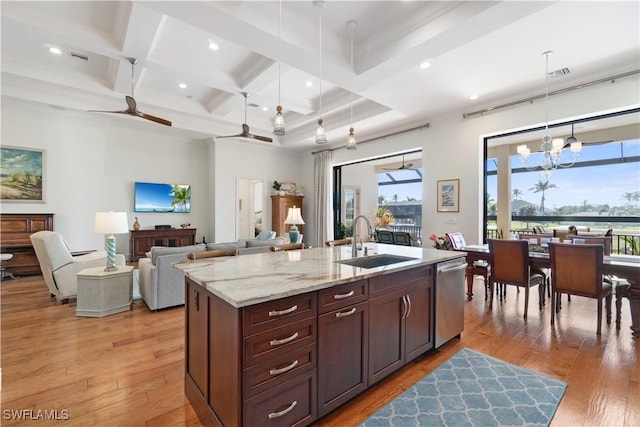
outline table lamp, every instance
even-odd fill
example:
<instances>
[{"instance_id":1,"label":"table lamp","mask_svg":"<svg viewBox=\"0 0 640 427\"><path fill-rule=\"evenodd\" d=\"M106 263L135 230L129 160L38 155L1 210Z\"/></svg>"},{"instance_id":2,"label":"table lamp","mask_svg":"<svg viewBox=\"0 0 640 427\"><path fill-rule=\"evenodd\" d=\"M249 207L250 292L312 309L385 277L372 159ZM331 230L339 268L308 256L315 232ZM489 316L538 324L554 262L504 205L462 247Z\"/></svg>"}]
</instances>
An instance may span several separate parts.
<instances>
[{"instance_id":1,"label":"table lamp","mask_svg":"<svg viewBox=\"0 0 640 427\"><path fill-rule=\"evenodd\" d=\"M126 212L97 212L95 216L94 229L94 233L107 234L107 265L104 271L115 271L118 269L116 265L116 239L114 234L129 232Z\"/></svg>"},{"instance_id":2,"label":"table lamp","mask_svg":"<svg viewBox=\"0 0 640 427\"><path fill-rule=\"evenodd\" d=\"M305 224L301 216L300 208L295 207L295 204L293 207L288 209L288 213L287 217L284 222L286 224L291 224L291 227L289 231L290 243L297 243L299 238L300 233L298 232L297 224Z\"/></svg>"}]
</instances>

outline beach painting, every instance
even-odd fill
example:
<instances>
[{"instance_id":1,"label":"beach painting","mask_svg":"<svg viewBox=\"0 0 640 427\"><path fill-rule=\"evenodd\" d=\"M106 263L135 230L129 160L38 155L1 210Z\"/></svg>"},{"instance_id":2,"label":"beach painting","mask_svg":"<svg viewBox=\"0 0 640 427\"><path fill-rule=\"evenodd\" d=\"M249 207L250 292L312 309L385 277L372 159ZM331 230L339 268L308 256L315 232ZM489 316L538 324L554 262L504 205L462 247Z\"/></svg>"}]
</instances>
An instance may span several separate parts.
<instances>
[{"instance_id":1,"label":"beach painting","mask_svg":"<svg viewBox=\"0 0 640 427\"><path fill-rule=\"evenodd\" d=\"M44 202L44 179L45 151L40 149L23 148L17 147L2 146L0 149L0 200L14 202Z\"/></svg>"}]
</instances>

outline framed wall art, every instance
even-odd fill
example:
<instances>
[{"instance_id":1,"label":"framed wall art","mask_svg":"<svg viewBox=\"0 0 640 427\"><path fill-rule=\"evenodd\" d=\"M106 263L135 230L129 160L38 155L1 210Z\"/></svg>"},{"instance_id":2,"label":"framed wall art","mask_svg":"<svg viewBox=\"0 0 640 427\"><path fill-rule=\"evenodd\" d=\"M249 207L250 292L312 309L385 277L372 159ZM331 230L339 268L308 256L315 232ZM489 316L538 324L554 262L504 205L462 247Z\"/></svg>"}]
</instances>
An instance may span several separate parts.
<instances>
[{"instance_id":1,"label":"framed wall art","mask_svg":"<svg viewBox=\"0 0 640 427\"><path fill-rule=\"evenodd\" d=\"M459 212L459 179L453 179L449 180L437 180L437 212Z\"/></svg>"},{"instance_id":2,"label":"framed wall art","mask_svg":"<svg viewBox=\"0 0 640 427\"><path fill-rule=\"evenodd\" d=\"M45 202L44 198L45 150L39 149L4 146L0 147L0 167L1 171L0 180L0 199L4 202Z\"/></svg>"}]
</instances>

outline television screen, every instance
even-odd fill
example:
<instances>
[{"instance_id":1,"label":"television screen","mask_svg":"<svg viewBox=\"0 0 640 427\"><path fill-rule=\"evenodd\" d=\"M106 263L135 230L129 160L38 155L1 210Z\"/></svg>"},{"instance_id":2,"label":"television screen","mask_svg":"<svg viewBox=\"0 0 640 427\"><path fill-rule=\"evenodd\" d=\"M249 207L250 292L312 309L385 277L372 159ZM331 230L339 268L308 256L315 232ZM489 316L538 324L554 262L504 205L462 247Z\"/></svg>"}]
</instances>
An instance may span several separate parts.
<instances>
[{"instance_id":1,"label":"television screen","mask_svg":"<svg viewBox=\"0 0 640 427\"><path fill-rule=\"evenodd\" d=\"M134 212L150 212L161 213L165 212L190 213L190 206L191 190L189 185L170 184L135 182Z\"/></svg>"}]
</instances>

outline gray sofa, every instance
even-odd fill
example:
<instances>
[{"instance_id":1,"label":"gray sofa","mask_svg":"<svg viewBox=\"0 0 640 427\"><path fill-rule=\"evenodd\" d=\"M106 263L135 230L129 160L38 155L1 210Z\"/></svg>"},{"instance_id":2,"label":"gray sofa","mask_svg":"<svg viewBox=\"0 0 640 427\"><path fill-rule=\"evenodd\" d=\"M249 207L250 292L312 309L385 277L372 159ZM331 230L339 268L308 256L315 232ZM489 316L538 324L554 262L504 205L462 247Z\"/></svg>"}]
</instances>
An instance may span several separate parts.
<instances>
[{"instance_id":1,"label":"gray sofa","mask_svg":"<svg viewBox=\"0 0 640 427\"><path fill-rule=\"evenodd\" d=\"M268 240L249 239L236 242L218 243L201 243L189 246L177 247L153 247L147 254L146 258L140 258L138 262L140 294L150 310L156 310L185 304L184 277L182 272L174 268L173 264L179 261L185 261L188 253L208 250L223 249L237 249L239 255L243 255L255 253L269 252L271 246L285 244L285 239L280 237Z\"/></svg>"}]
</instances>

